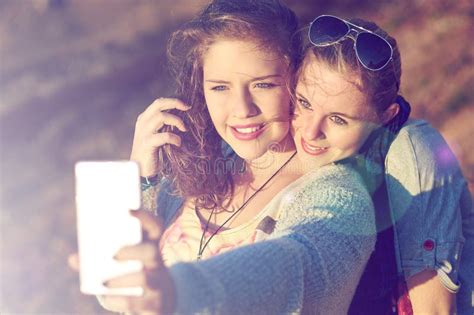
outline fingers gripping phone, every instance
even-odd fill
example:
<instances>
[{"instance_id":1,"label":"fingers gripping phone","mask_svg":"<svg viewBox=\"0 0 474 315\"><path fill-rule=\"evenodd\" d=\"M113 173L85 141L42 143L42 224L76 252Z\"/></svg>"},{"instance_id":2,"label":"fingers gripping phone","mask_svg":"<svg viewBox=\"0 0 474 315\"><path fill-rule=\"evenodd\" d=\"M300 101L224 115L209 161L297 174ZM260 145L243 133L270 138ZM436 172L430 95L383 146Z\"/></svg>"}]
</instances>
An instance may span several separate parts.
<instances>
[{"instance_id":1,"label":"fingers gripping phone","mask_svg":"<svg viewBox=\"0 0 474 315\"><path fill-rule=\"evenodd\" d=\"M129 161L105 161L101 162L83 161L75 164L77 225L80 272L80 291L86 294L101 295L107 294L114 295L141 295L143 290L139 287L109 289L102 282L118 276L138 271L143 267L140 261L117 261L113 257L122 246L138 244L142 239L142 235L140 222L128 212L132 209L138 209L140 205L140 191L139 168L135 162Z\"/></svg>"}]
</instances>

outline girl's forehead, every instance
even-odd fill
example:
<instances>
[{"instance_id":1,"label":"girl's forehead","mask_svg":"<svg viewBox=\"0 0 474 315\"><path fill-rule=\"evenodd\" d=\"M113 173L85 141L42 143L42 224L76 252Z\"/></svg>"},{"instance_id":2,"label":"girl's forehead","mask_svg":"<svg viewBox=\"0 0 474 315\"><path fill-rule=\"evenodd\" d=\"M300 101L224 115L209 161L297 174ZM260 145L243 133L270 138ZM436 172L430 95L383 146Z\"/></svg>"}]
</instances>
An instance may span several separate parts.
<instances>
[{"instance_id":1,"label":"girl's forehead","mask_svg":"<svg viewBox=\"0 0 474 315\"><path fill-rule=\"evenodd\" d=\"M356 74L347 71L343 72L338 71L338 70L322 61L321 61L314 58L310 60L306 60L299 72L298 77L298 87L308 89L322 91L336 95L342 93L353 93L358 94L362 93L356 83L358 78Z\"/></svg>"},{"instance_id":2,"label":"girl's forehead","mask_svg":"<svg viewBox=\"0 0 474 315\"><path fill-rule=\"evenodd\" d=\"M254 41L250 41L222 39L210 45L203 57L203 62L204 72L208 74L211 73L214 75L232 72L237 72L252 73L261 75L261 72L273 72L267 74L275 74L286 75L287 64L285 60L281 55Z\"/></svg>"},{"instance_id":3,"label":"girl's forehead","mask_svg":"<svg viewBox=\"0 0 474 315\"><path fill-rule=\"evenodd\" d=\"M236 52L240 54L253 54L263 59L274 60L281 59L285 57L279 52L280 50L270 44L256 38L250 37L246 38L242 38L226 37L221 36L216 38L211 42L207 46L204 53L204 56L211 51L212 52L220 52L227 53ZM228 51L226 52L226 48Z\"/></svg>"},{"instance_id":4,"label":"girl's forehead","mask_svg":"<svg viewBox=\"0 0 474 315\"><path fill-rule=\"evenodd\" d=\"M304 72L316 72L324 70L324 71L328 70L338 74L345 79L354 83L360 87L362 86L362 81L361 76L360 69L356 68L352 65L350 61L346 60L343 55L334 55L328 56L323 53L319 54L319 52L314 52L310 49L305 55L302 61L299 66L297 73L301 74Z\"/></svg>"}]
</instances>

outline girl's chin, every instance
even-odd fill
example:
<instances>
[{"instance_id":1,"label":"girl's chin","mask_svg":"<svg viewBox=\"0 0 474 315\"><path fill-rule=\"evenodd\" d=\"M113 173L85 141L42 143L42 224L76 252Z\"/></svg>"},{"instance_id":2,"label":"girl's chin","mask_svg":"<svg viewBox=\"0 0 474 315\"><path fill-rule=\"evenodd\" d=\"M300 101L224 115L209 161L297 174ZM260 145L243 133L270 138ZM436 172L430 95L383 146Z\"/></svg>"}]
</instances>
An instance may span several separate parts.
<instances>
[{"instance_id":1,"label":"girl's chin","mask_svg":"<svg viewBox=\"0 0 474 315\"><path fill-rule=\"evenodd\" d=\"M262 152L255 150L244 150L237 148L233 148L234 152L242 159L248 161L252 161L258 159L265 154L265 150L261 150Z\"/></svg>"}]
</instances>

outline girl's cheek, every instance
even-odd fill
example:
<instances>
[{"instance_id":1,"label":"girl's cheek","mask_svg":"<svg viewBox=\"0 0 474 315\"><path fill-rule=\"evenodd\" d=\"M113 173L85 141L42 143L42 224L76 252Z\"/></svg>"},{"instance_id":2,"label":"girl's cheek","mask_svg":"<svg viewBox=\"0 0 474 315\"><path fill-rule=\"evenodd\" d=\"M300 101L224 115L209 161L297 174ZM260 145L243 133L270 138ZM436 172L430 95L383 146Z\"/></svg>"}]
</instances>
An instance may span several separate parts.
<instances>
[{"instance_id":1,"label":"girl's cheek","mask_svg":"<svg viewBox=\"0 0 474 315\"><path fill-rule=\"evenodd\" d=\"M326 132L326 138L330 145L330 146L335 147L342 150L347 150L351 148L353 146L354 142L353 136L349 133L342 132L338 132L333 130L331 131Z\"/></svg>"},{"instance_id":2,"label":"girl's cheek","mask_svg":"<svg viewBox=\"0 0 474 315\"><path fill-rule=\"evenodd\" d=\"M292 125L292 129L296 130L295 131L302 128L304 125L304 118L297 112L296 111L293 115L291 123Z\"/></svg>"},{"instance_id":3,"label":"girl's cheek","mask_svg":"<svg viewBox=\"0 0 474 315\"><path fill-rule=\"evenodd\" d=\"M362 144L363 140L363 136L359 134L355 136L346 135L345 137L341 137L339 140L339 144L342 149L346 150L353 151L352 153L356 153Z\"/></svg>"},{"instance_id":4,"label":"girl's cheek","mask_svg":"<svg viewBox=\"0 0 474 315\"><path fill-rule=\"evenodd\" d=\"M294 129L299 129L303 126L303 122L301 118L302 117L295 114L293 117L293 121L291 122L293 126Z\"/></svg>"}]
</instances>

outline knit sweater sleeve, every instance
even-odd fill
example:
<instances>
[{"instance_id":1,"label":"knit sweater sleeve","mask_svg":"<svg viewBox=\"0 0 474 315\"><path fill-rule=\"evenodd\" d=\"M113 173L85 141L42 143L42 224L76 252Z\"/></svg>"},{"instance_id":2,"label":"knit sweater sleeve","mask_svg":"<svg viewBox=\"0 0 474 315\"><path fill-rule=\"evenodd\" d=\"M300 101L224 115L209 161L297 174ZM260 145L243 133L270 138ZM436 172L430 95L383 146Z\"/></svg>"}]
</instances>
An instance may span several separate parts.
<instances>
[{"instance_id":1,"label":"knit sweater sleeve","mask_svg":"<svg viewBox=\"0 0 474 315\"><path fill-rule=\"evenodd\" d=\"M365 265L373 249L375 241L375 225L371 200L356 173L344 165L333 165L322 168L306 177L304 182L284 197L278 206L281 207L281 216L274 232L269 239L250 245L244 246L206 260L192 263L177 263L170 268L176 286L177 302L176 312L180 314L270 314L346 312Z\"/></svg>"}]
</instances>

